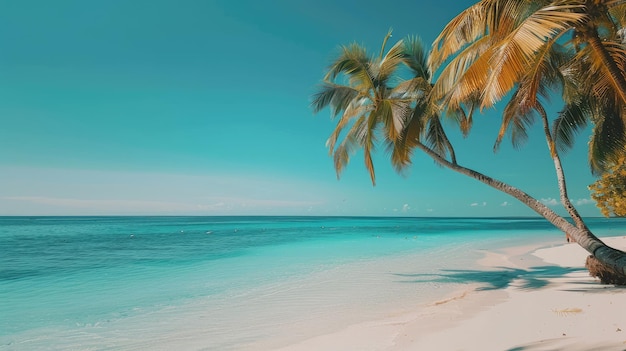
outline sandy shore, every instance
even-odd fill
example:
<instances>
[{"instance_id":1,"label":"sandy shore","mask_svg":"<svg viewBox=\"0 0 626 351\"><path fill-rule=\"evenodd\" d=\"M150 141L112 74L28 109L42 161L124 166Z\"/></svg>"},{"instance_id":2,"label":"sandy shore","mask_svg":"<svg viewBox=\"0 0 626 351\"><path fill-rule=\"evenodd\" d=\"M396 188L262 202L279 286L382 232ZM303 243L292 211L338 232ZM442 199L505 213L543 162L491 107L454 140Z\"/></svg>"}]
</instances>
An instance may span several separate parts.
<instances>
[{"instance_id":1,"label":"sandy shore","mask_svg":"<svg viewBox=\"0 0 626 351\"><path fill-rule=\"evenodd\" d=\"M316 337L281 349L285 351L334 350L626 350L626 289L602 285L588 274L583 265L587 253L576 244L567 244L548 248L520 247L494 252L488 252L481 263L486 269L477 271L455 271L442 273L472 282L465 290L401 315L391 315L384 319L353 325L333 333ZM607 245L626 250L626 237L604 238Z\"/></svg>"}]
</instances>

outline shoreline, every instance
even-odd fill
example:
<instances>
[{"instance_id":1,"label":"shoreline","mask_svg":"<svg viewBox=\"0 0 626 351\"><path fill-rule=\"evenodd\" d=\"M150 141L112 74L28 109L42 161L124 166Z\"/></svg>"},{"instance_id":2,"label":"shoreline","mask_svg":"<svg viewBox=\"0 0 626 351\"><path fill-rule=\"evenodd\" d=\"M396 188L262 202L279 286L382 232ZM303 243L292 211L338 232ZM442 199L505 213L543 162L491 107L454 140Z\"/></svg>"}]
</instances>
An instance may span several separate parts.
<instances>
[{"instance_id":1,"label":"shoreline","mask_svg":"<svg viewBox=\"0 0 626 351\"><path fill-rule=\"evenodd\" d=\"M401 314L355 324L329 334L321 335L277 349L281 351L346 350L350 349L367 350L528 350L626 350L626 294L626 289L600 284L598 280L590 276L584 266L586 252L576 244L564 244L557 245L529 245L484 252L485 256L478 261L483 270L450 272L472 278L473 283L453 294ZM626 236L600 238L609 245L621 249L626 249Z\"/></svg>"},{"instance_id":2,"label":"shoreline","mask_svg":"<svg viewBox=\"0 0 626 351\"><path fill-rule=\"evenodd\" d=\"M47 236L30 247L43 250L65 238L62 252L53 256L65 259L79 252L86 269L50 270L51 265L35 256L8 255L23 268L43 268L41 274L3 282L7 288L1 309L8 314L0 340L0 349L15 350L117 349L122 350L286 350L409 350L424 349L447 350L500 349L509 350L547 337L510 337L511 330L498 325L470 330L475 318L507 304L511 298L510 288L517 288L528 294L550 288L549 279L564 277L570 264L560 264L560 270L533 254L541 248L557 249L564 245L564 238L558 231L546 229L541 221L379 221L374 222L347 220L325 222L326 229L316 222L274 222L250 223L237 221L214 222L118 220L97 222L98 230L91 232L94 223L70 221L62 226L64 236ZM100 267L91 266L108 250L85 250L93 245L119 248L120 242L126 245L119 253L134 255L149 247L170 248L164 256L156 252L148 262L114 260ZM243 254L212 259L206 255L206 248L223 247L239 242L246 243L253 238L265 238ZM569 305L544 307L548 314L562 317L555 322L572 320L588 313L586 306ZM6 237L15 239L24 234L58 233L57 222L43 227L26 223L22 231L5 233ZM602 238L623 234L626 222L613 225L599 221L596 230ZM490 348L493 337L484 330L494 330L509 343ZM182 262L170 262L169 257L187 257L190 247L201 249ZM583 264L586 253L573 255L574 266ZM509 312L494 319L502 324L512 317ZM449 335L464 342L461 346L452 344ZM135 239L127 238L132 229ZM244 227L240 234L231 234ZM592 282L585 287L600 285Z\"/></svg>"}]
</instances>

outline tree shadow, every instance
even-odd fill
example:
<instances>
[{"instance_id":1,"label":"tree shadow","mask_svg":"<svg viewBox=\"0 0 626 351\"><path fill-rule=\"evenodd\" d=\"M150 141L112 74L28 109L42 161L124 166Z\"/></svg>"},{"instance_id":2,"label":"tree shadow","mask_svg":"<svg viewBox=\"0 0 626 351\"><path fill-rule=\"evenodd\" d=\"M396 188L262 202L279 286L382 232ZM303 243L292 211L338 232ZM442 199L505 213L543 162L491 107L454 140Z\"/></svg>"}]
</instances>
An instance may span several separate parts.
<instances>
[{"instance_id":1,"label":"tree shadow","mask_svg":"<svg viewBox=\"0 0 626 351\"><path fill-rule=\"evenodd\" d=\"M576 286L568 289L562 289L563 291L570 292L598 293L622 293L626 290L626 286L620 285L616 285L604 284L597 280L592 281L582 282L572 282L571 285ZM623 350L626 351L626 348Z\"/></svg>"},{"instance_id":2,"label":"tree shadow","mask_svg":"<svg viewBox=\"0 0 626 351\"><path fill-rule=\"evenodd\" d=\"M580 268L553 266L539 266L527 269L523 269L504 267L496 267L492 270L442 270L441 273L429 274L394 274L395 276L403 278L400 282L407 283L478 283L483 286L477 289L480 291L505 289L510 286L515 281L515 286L520 289L529 290L534 290L543 288L551 284L551 279L556 278L560 278L570 273L582 271L586 268Z\"/></svg>"},{"instance_id":3,"label":"tree shadow","mask_svg":"<svg viewBox=\"0 0 626 351\"><path fill-rule=\"evenodd\" d=\"M538 351L542 350L563 351L598 351L615 350L626 351L626 349L622 343L618 344L606 343L594 345L582 344L579 342L573 342L571 343L565 342L561 339L550 339L538 341L508 349L507 351Z\"/></svg>"}]
</instances>

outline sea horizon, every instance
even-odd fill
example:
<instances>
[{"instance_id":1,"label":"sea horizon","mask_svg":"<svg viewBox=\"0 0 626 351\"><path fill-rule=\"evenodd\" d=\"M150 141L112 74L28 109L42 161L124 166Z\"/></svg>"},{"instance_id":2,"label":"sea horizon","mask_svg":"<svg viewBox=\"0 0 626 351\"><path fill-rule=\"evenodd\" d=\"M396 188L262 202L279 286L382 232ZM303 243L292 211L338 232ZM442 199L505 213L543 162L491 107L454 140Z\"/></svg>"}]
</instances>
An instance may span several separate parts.
<instances>
[{"instance_id":1,"label":"sea horizon","mask_svg":"<svg viewBox=\"0 0 626 351\"><path fill-rule=\"evenodd\" d=\"M0 218L26 218L30 217L35 218L58 217L63 218L95 218L118 217L205 217L210 218L231 217L238 218L240 217L253 218L281 217L286 218L380 218L417 219L539 219L550 222L540 215L534 216L441 216L396 216L374 215L292 215L288 214L282 215L256 214L217 215L209 214L204 215L200 214L106 214L82 214L75 215L71 214L63 215L47 215L0 215ZM626 218L615 216L610 217L598 216L582 216L583 219L615 219ZM571 219L567 216L562 216L566 221Z\"/></svg>"}]
</instances>

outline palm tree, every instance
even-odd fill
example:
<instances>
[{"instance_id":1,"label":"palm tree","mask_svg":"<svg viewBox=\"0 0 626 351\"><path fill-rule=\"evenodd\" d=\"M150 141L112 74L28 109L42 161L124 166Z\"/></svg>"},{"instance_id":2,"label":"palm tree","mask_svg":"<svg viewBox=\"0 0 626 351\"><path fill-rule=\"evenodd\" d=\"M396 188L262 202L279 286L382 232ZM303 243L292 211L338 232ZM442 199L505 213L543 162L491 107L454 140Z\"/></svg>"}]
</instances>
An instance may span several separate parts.
<instances>
[{"instance_id":1,"label":"palm tree","mask_svg":"<svg viewBox=\"0 0 626 351\"><path fill-rule=\"evenodd\" d=\"M582 237L565 230L567 237L572 237L593 255L609 264L609 269L625 274L624 265L617 264L615 258L625 254L615 251L615 256L601 258L596 249L606 246L590 232L568 199L564 176L556 146L566 148L571 145L575 132L580 131L590 119L594 124L589 155L590 165L595 173L602 172L626 151L626 51L623 44L623 28L626 6L624 0L571 0L551 1L483 0L467 9L450 22L435 41L429 63L432 71L437 71L444 65L434 89L434 98L446 105L458 108L466 101L473 101L478 94L480 108L492 106L512 91L512 97L504 112L502 128L497 140L498 144L507 128L513 127L513 140L525 138L525 129L532 122L531 115L537 112L541 117L548 146L554 162L561 195L561 201L577 225ZM555 122L554 131L550 131L547 116L537 96L546 94L542 89L554 83L556 78L562 82L566 107ZM568 60L557 63L555 53L560 52L562 43L569 54ZM568 41L565 34L571 34L573 39Z\"/></svg>"},{"instance_id":2,"label":"palm tree","mask_svg":"<svg viewBox=\"0 0 626 351\"><path fill-rule=\"evenodd\" d=\"M566 79L561 72L560 68L569 56L558 43L543 47L544 51L536 53L536 59L526 72L520 79L512 96L504 109L501 127L494 146L494 151L497 151L507 130L511 130L511 139L514 147L519 147L527 140L527 128L534 123L534 116L539 114L543 127L544 134L550 154L553 161L560 193L561 202L578 227L582 229L588 230L584 221L569 199L565 176L555 140L550 129L550 125L547 113L542 101L549 102L550 98L550 93L557 90L564 85ZM572 241L571 237L566 233L567 241Z\"/></svg>"},{"instance_id":3,"label":"palm tree","mask_svg":"<svg viewBox=\"0 0 626 351\"><path fill-rule=\"evenodd\" d=\"M409 162L410 154L405 151L410 150L411 140L400 136L409 124L411 133L421 133L423 128L419 118L411 118L417 111L430 109L424 98L431 88L426 63L426 57L420 41L416 38L399 41L385 53L385 46L392 33L391 29L385 37L379 56L369 57L365 48L355 43L341 48L341 53L330 66L321 86L313 98L312 107L315 113L330 105L332 117L340 116L336 128L327 141L327 146L334 159L334 163L338 178L352 155L359 148L363 148L365 165L370 175L371 181L375 186L375 174L372 156L377 141L381 136L391 150L393 163L399 171ZM440 128L438 118L433 118L429 124L431 145L438 154L443 155L452 150L445 135L435 134ZM402 63L413 72L413 77L394 86L390 85ZM337 145L338 140L345 130L343 141ZM339 84L335 81L344 79L347 84Z\"/></svg>"},{"instance_id":4,"label":"palm tree","mask_svg":"<svg viewBox=\"0 0 626 351\"><path fill-rule=\"evenodd\" d=\"M623 43L626 18L626 0L482 0L461 13L448 24L434 42L429 64L432 72L436 72L449 60L440 73L434 92L443 104L456 107L480 91L480 108L491 107L514 89L531 67L553 46L560 45L570 33L573 39L566 43L568 48L575 53L566 68L579 77L578 82L584 82L583 100L590 98L596 102L595 106L610 106L610 114L603 108L586 108L596 126L591 142L590 164L594 173L600 173L626 149L626 133L610 133L610 129L626 130L626 50Z\"/></svg>"},{"instance_id":5,"label":"palm tree","mask_svg":"<svg viewBox=\"0 0 626 351\"><path fill-rule=\"evenodd\" d=\"M614 268L617 279L612 281L626 284L626 280L618 280L625 276L626 257L621 252L605 245L588 231L573 225L546 206L519 189L471 169L458 164L453 148L440 122L440 113L445 112L460 120L462 132L471 126L472 115L464 113L467 104L471 107L480 100L476 94L463 103L442 110L433 98L435 85L431 84L425 51L416 39L400 41L384 55L384 46L391 34L387 34L380 56L370 58L363 47L355 44L343 48L337 60L332 63L319 90L313 97L312 107L316 113L329 106L333 117L340 117L327 145L334 156L338 176L347 164L351 155L358 148L364 148L366 166L375 185L375 177L371 154L379 137L391 151L391 162L400 173L410 164L413 150L419 149L442 166L470 177L516 198L568 234L604 262L608 262ZM407 81L400 81L394 86L390 85L403 63L413 75ZM342 135L344 140L338 145L335 145Z\"/></svg>"}]
</instances>

